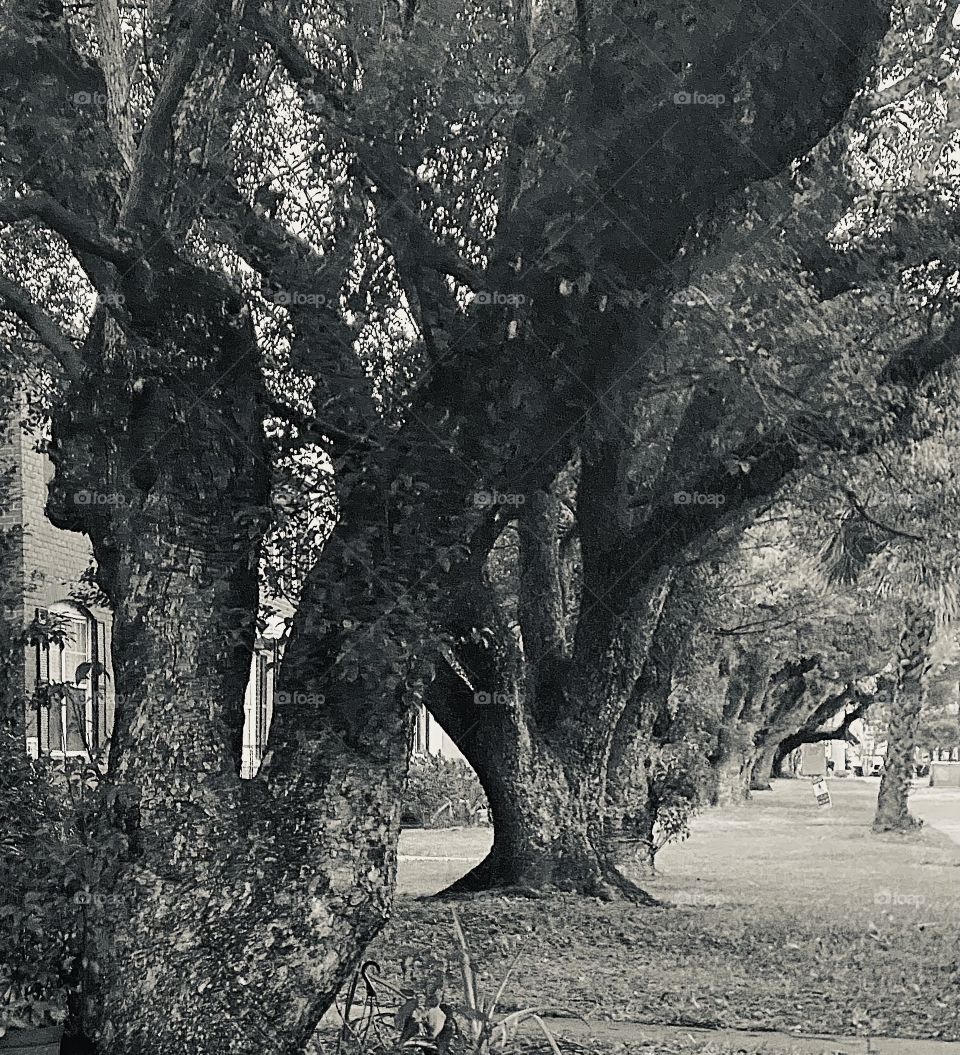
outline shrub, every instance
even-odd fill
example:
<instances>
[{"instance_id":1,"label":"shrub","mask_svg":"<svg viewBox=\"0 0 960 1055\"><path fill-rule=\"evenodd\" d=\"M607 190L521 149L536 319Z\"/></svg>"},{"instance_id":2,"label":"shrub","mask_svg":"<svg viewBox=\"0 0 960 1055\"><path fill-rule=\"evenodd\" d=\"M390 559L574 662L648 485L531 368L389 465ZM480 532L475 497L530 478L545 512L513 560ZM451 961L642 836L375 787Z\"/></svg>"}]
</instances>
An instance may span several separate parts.
<instances>
[{"instance_id":1,"label":"shrub","mask_svg":"<svg viewBox=\"0 0 960 1055\"><path fill-rule=\"evenodd\" d=\"M474 770L464 761L429 755L415 755L411 762L403 804L403 824L409 827L451 827L485 823L489 815L486 797Z\"/></svg>"},{"instance_id":2,"label":"shrub","mask_svg":"<svg viewBox=\"0 0 960 1055\"><path fill-rule=\"evenodd\" d=\"M0 1030L36 1027L62 1022L67 1018L67 995L75 973L76 910L66 881L75 850L67 836L66 812L54 785L54 775L46 764L28 758L18 738L6 732L0 734L0 817L4 818L0 833Z\"/></svg>"},{"instance_id":3,"label":"shrub","mask_svg":"<svg viewBox=\"0 0 960 1055\"><path fill-rule=\"evenodd\" d=\"M444 956L439 950L398 949L403 967L403 985L398 987L379 978L379 964L369 960L357 970L338 1007L342 1023L336 1043L337 1055L501 1055L515 1049L518 1029L527 1020L534 1022L544 1035L552 1055L562 1055L556 1041L541 1016L554 1009L533 1006L511 1011L501 1010L510 978L522 955L519 947L512 955L498 984L488 985L484 972L477 971L467 937L456 909L451 910L455 942L452 954ZM392 1003L400 1003L392 1013L381 1004L381 989Z\"/></svg>"},{"instance_id":4,"label":"shrub","mask_svg":"<svg viewBox=\"0 0 960 1055\"><path fill-rule=\"evenodd\" d=\"M654 752L648 774L648 809L654 821L652 843L649 849L651 863L662 847L673 840L685 840L689 835L689 823L701 808L710 776L709 766L697 745L684 741L664 744Z\"/></svg>"},{"instance_id":5,"label":"shrub","mask_svg":"<svg viewBox=\"0 0 960 1055\"><path fill-rule=\"evenodd\" d=\"M19 738L6 732L0 733L0 991L0 1036L8 1029L22 1029L64 1023L69 1031L80 1031L86 971L94 971L109 934L100 924L118 866L126 849L126 838L111 818L125 796L104 781L97 767L89 762L34 760L27 755Z\"/></svg>"}]
</instances>

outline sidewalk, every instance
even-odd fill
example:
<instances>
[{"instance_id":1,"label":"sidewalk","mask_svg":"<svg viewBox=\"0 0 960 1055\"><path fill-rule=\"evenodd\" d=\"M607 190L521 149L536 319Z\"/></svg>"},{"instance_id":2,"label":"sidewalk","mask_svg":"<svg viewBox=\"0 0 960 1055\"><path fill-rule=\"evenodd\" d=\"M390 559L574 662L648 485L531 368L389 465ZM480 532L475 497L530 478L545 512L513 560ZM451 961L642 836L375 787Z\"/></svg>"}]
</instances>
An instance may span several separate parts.
<instances>
[{"instance_id":1,"label":"sidewalk","mask_svg":"<svg viewBox=\"0 0 960 1055\"><path fill-rule=\"evenodd\" d=\"M914 788L911 792L909 800L910 809L917 816L923 819L925 823L943 833L955 843L960 844L960 788L940 788L923 786Z\"/></svg>"},{"instance_id":2,"label":"sidewalk","mask_svg":"<svg viewBox=\"0 0 960 1055\"><path fill-rule=\"evenodd\" d=\"M960 1055L960 1042L904 1038L824 1035L801 1035L782 1032L752 1031L644 1024L632 1022L587 1022L574 1018L545 1017L543 1021L557 1038L565 1037L581 1044L590 1039L624 1045L629 1053L631 1044L654 1043L673 1045L684 1042L716 1045L749 1052L768 1052L772 1055L922 1055ZM536 1023L527 1021L523 1031L537 1032Z\"/></svg>"}]
</instances>

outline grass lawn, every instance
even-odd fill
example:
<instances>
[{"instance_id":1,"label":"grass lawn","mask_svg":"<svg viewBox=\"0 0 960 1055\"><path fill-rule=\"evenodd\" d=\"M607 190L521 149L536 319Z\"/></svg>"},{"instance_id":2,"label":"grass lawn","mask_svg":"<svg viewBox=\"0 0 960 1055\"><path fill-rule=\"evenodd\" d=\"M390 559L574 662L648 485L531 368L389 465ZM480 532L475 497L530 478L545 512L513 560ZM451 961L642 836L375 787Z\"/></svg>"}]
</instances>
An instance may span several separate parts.
<instances>
[{"instance_id":1,"label":"grass lawn","mask_svg":"<svg viewBox=\"0 0 960 1055\"><path fill-rule=\"evenodd\" d=\"M878 781L833 779L834 809L818 810L807 781L782 781L742 809L709 812L697 819L690 840L662 851L660 876L644 885L665 903L653 909L564 895L542 899L490 896L456 902L479 968L494 989L518 944L525 950L504 995L507 1009L535 1005L565 1008L589 1018L802 1032L960 1039L960 847L929 827L915 836L878 836L869 832ZM449 904L413 895L432 892L467 869L489 842L489 831L405 832L400 853L414 857L468 858L461 861L404 860L395 918L370 950L388 980L399 982L403 957L447 954L452 947Z\"/></svg>"}]
</instances>

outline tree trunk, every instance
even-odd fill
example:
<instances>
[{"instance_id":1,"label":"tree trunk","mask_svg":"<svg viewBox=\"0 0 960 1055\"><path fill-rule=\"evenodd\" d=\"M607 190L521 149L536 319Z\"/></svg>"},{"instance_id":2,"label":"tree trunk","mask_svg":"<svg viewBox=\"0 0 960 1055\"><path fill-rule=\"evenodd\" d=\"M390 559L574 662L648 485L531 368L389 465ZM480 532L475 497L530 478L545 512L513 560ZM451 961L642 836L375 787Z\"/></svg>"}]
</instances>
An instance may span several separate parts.
<instances>
[{"instance_id":1,"label":"tree trunk","mask_svg":"<svg viewBox=\"0 0 960 1055\"><path fill-rule=\"evenodd\" d=\"M914 752L928 677L931 669L930 650L934 628L931 614L913 603L906 608L905 621L898 644L897 691L890 709L886 754L873 827L877 831L905 831L919 827L920 823L909 813L908 800L914 769Z\"/></svg>"},{"instance_id":2,"label":"tree trunk","mask_svg":"<svg viewBox=\"0 0 960 1055\"><path fill-rule=\"evenodd\" d=\"M473 767L489 800L495 840L488 856L447 890L451 894L506 888L559 889L609 897L618 889L633 892L606 860L603 835L603 767L585 768L580 757L536 732L522 710L518 692L474 693L452 669L441 670L427 691L426 702ZM466 664L475 675L489 659L480 649L466 651Z\"/></svg>"},{"instance_id":3,"label":"tree trunk","mask_svg":"<svg viewBox=\"0 0 960 1055\"><path fill-rule=\"evenodd\" d=\"M750 800L750 781L751 765L748 757L740 750L733 748L724 750L715 766L715 782L710 804L721 807L743 805Z\"/></svg>"},{"instance_id":4,"label":"tree trunk","mask_svg":"<svg viewBox=\"0 0 960 1055\"><path fill-rule=\"evenodd\" d=\"M877 831L905 831L920 827L920 822L909 813L908 799L914 771L914 752L930 668L930 648L933 635L933 620L929 613L911 603L906 609L905 620L898 644L897 691L890 709L886 754L873 827Z\"/></svg>"},{"instance_id":5,"label":"tree trunk","mask_svg":"<svg viewBox=\"0 0 960 1055\"><path fill-rule=\"evenodd\" d=\"M919 823L909 811L908 799L914 772L914 738L919 724L922 705L922 694L914 687L903 686L898 694L890 712L886 757L879 791L877 809L873 826L876 831L908 830L918 827Z\"/></svg>"},{"instance_id":6,"label":"tree trunk","mask_svg":"<svg viewBox=\"0 0 960 1055\"><path fill-rule=\"evenodd\" d=\"M579 619L576 642L561 662L536 662L546 648L561 649L561 636L555 629L564 617L558 602L545 630L542 612L529 620L522 614L524 650L515 678L505 677L502 669L485 671L493 683L510 688L496 697L506 705L479 721L448 692L435 711L478 774L490 800L496 837L490 857L456 886L460 889L504 884L559 888L612 896L617 892L638 900L651 900L618 870L627 837L633 845L645 824L643 804L628 809L610 798L608 782L620 718L625 711L672 582L672 573L659 576L648 595L637 600L630 617L610 623L608 613L593 609L594 617ZM530 583L544 581L541 556L554 563L557 555L538 542L522 561ZM646 698L634 724L636 730L648 730L656 711ZM646 848L638 857L629 854L631 865L648 861ZM545 525L539 528L538 538L547 537ZM480 660L469 664L479 670Z\"/></svg>"},{"instance_id":7,"label":"tree trunk","mask_svg":"<svg viewBox=\"0 0 960 1055\"><path fill-rule=\"evenodd\" d=\"M771 781L773 774L773 768L777 747L776 743L764 746L751 767L750 787L751 791L771 790Z\"/></svg>"},{"instance_id":8,"label":"tree trunk","mask_svg":"<svg viewBox=\"0 0 960 1055\"><path fill-rule=\"evenodd\" d=\"M255 633L258 557L270 482L264 450L260 366L249 317L234 318L200 275L191 284L161 302L182 307L191 296L196 329L179 326L179 346L193 345L196 356L173 377L157 371L139 388L123 375L126 358L104 341L103 357L114 357L115 377L80 388L56 422L51 512L60 526L87 531L93 543L100 582L114 608L113 656L118 706L108 770L127 847L109 867L110 908L97 923L85 954L84 1028L106 1055L206 1055L298 1052L389 910L395 876L400 798L410 749L410 708L388 677L395 654L386 640L348 682L336 658L355 647L343 628L349 610L362 634L388 624L399 591L386 572L372 584L354 567L329 567L325 575L340 586L340 609L322 589L306 590L279 676L267 758L256 781L240 783L244 693ZM195 411L196 392L207 392L215 410ZM335 617L336 634L322 633L321 611ZM77 502L81 490L108 500ZM126 428L112 424L127 411Z\"/></svg>"},{"instance_id":9,"label":"tree trunk","mask_svg":"<svg viewBox=\"0 0 960 1055\"><path fill-rule=\"evenodd\" d=\"M552 888L601 895L608 891L610 875L603 857L601 790L599 780L572 780L562 760L547 745L527 743L520 751L488 758L489 764L481 764L481 779L490 803L495 833L493 848L477 867L450 887L451 892L508 887Z\"/></svg>"},{"instance_id":10,"label":"tree trunk","mask_svg":"<svg viewBox=\"0 0 960 1055\"><path fill-rule=\"evenodd\" d=\"M185 543L188 530L179 518L132 532L124 559L124 588L115 598L114 653L118 714L110 768L112 780L124 796L128 852L117 862L110 906L88 951L86 1029L108 1055L169 1055L301 1051L337 990L387 916L394 883L400 802L410 745L410 715L377 671L345 686L324 663L307 681L295 661L310 647L306 632L291 640L278 683L268 756L256 781L241 784L238 773L243 691L248 675L255 610L243 591L256 591L256 567L209 529L202 536L214 551ZM298 618L316 620L316 606L308 597ZM239 523L223 497L220 509L233 530ZM230 630L243 630L239 644Z\"/></svg>"}]
</instances>

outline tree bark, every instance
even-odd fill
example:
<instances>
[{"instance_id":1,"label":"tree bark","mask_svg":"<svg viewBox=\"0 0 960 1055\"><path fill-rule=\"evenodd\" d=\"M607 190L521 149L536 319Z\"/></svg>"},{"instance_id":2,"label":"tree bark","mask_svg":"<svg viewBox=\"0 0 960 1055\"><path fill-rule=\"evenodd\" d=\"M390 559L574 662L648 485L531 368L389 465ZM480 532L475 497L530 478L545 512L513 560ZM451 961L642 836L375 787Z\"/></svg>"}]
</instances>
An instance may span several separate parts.
<instances>
[{"instance_id":1,"label":"tree bark","mask_svg":"<svg viewBox=\"0 0 960 1055\"><path fill-rule=\"evenodd\" d=\"M910 814L908 801L914 770L914 753L928 678L931 670L930 648L934 629L933 618L928 611L912 603L906 607L905 618L898 645L897 674L897 690L891 706L887 738L887 749L873 826L875 831L907 831L919 827L921 823Z\"/></svg>"},{"instance_id":2,"label":"tree bark","mask_svg":"<svg viewBox=\"0 0 960 1055\"><path fill-rule=\"evenodd\" d=\"M773 765L777 747L776 743L764 747L760 754L755 760L751 768L750 785L750 791L756 791L771 790L771 782L773 775Z\"/></svg>"},{"instance_id":3,"label":"tree bark","mask_svg":"<svg viewBox=\"0 0 960 1055\"><path fill-rule=\"evenodd\" d=\"M348 501L336 537L307 584L279 675L267 756L256 781L239 781L244 689L249 673L257 607L257 556L270 478L265 472L259 368L252 331L244 351L205 332L206 368L222 382L215 415L184 414L191 389L158 379L127 437L117 441L98 415L99 385L56 423L54 513L61 526L84 527L93 540L101 584L113 602L117 718L110 758L110 779L119 792L127 850L112 866L110 907L87 950L85 1028L108 1055L300 1051L365 946L386 919L394 884L401 795L410 749L412 702L405 693L396 598L423 551L415 546L371 582L351 559L370 527L370 496L382 490L368 482ZM70 502L78 484L117 496L105 521L97 505ZM365 647L368 661L347 676L340 661ZM91 479L90 467L110 470L110 479ZM383 635L371 654L368 635L376 629Z\"/></svg>"},{"instance_id":4,"label":"tree bark","mask_svg":"<svg viewBox=\"0 0 960 1055\"><path fill-rule=\"evenodd\" d=\"M481 863L449 888L450 893L512 887L565 890L610 897L621 881L605 858L603 836L602 779L599 773L586 781L576 759L565 758L555 745L521 735L516 742L520 750L488 754L491 744L470 751L490 803L495 834L492 850Z\"/></svg>"},{"instance_id":5,"label":"tree bark","mask_svg":"<svg viewBox=\"0 0 960 1055\"><path fill-rule=\"evenodd\" d=\"M649 646L640 675L617 726L609 757L605 828L609 857L627 874L652 875L655 869L654 833L657 819L657 804L651 792L650 773L653 751L669 739L671 726L669 703L674 684L674 672L681 663L685 648L689 643L689 628L678 620L672 604L690 584L669 572L661 581L659 590L654 594L646 617L649 621Z\"/></svg>"},{"instance_id":6,"label":"tree bark","mask_svg":"<svg viewBox=\"0 0 960 1055\"><path fill-rule=\"evenodd\" d=\"M746 804L751 797L750 780L751 765L747 754L738 746L727 746L722 749L722 754L715 767L715 785L711 800L712 805L720 807L739 806Z\"/></svg>"},{"instance_id":7,"label":"tree bark","mask_svg":"<svg viewBox=\"0 0 960 1055\"><path fill-rule=\"evenodd\" d=\"M501 655L469 642L464 631L458 656L482 692L478 692L448 667L428 689L427 704L478 774L490 803L496 837L488 858L450 888L452 892L519 886L539 889L558 888L610 897L621 894L643 901L647 896L620 873L608 834L607 776L613 729L594 730L592 742L563 722L571 715L570 692L564 688L570 669L558 655L556 669L566 669L567 677L543 678L544 664L539 664L532 678L523 656L510 647L502 625L497 636ZM631 649L641 652L650 630L639 613L631 625ZM498 624L489 595L465 625ZM592 686L594 700L611 691L606 679ZM473 600L483 595L481 587L469 591ZM541 554L546 552L539 541L530 548ZM622 665L613 665L614 676L622 672ZM539 626L545 615L541 610L535 622Z\"/></svg>"}]
</instances>

